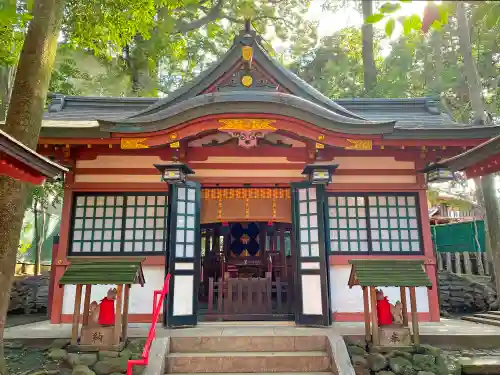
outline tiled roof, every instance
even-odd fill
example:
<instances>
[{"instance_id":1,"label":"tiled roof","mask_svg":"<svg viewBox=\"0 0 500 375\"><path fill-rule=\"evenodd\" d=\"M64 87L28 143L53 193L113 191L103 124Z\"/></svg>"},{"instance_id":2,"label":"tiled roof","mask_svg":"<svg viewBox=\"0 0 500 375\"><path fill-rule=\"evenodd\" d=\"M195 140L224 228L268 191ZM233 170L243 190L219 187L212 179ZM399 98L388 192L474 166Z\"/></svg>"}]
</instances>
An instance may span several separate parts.
<instances>
[{"instance_id":1,"label":"tiled roof","mask_svg":"<svg viewBox=\"0 0 500 375\"><path fill-rule=\"evenodd\" d=\"M421 286L432 287L432 283L424 270L424 263L420 260L398 260L359 259L348 261L352 266L348 284L350 288L354 285L380 287L388 286L401 287L419 287Z\"/></svg>"},{"instance_id":2,"label":"tiled roof","mask_svg":"<svg viewBox=\"0 0 500 375\"><path fill-rule=\"evenodd\" d=\"M464 127L471 127L468 125L455 123L448 115L441 113L432 105L432 101L427 98L397 99L340 99L336 102L348 110L360 115L368 120L384 122L391 121L396 121L396 127L407 128ZM99 119L114 121L132 116L161 100L157 98L132 98L110 97L86 97L54 95L49 106L49 111L45 113L44 120L61 121L61 126L64 126L63 122L80 121L95 121Z\"/></svg>"}]
</instances>

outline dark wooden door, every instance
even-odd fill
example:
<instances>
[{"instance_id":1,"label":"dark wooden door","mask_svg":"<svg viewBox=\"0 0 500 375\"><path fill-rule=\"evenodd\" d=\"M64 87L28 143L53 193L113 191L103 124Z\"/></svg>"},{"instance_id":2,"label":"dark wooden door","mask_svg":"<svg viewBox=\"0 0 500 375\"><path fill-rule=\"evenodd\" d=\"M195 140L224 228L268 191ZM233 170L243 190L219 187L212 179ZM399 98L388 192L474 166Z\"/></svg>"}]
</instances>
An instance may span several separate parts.
<instances>
[{"instance_id":1,"label":"dark wooden door","mask_svg":"<svg viewBox=\"0 0 500 375\"><path fill-rule=\"evenodd\" d=\"M169 185L169 205L167 251L166 256L166 272L171 273L170 285L164 312L165 324L170 327L183 326L192 326L197 324L198 292L200 281L201 236L200 229L200 184L195 182L182 183Z\"/></svg>"},{"instance_id":2,"label":"dark wooden door","mask_svg":"<svg viewBox=\"0 0 500 375\"><path fill-rule=\"evenodd\" d=\"M329 272L325 246L325 231L324 202L325 198L324 185L312 185L305 182L292 184L292 198L293 228L296 247L295 251L296 269L296 323L302 325L326 326L330 324L329 289L327 272Z\"/></svg>"}]
</instances>

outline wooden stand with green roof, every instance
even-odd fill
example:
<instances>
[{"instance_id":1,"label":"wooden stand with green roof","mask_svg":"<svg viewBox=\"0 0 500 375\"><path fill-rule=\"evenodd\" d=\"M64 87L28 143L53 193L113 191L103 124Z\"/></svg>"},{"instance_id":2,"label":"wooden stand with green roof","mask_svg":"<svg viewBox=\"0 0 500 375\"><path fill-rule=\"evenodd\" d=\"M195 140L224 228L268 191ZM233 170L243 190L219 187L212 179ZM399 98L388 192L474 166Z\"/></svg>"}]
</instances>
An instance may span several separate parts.
<instances>
[{"instance_id":1,"label":"wooden stand with green roof","mask_svg":"<svg viewBox=\"0 0 500 375\"><path fill-rule=\"evenodd\" d=\"M142 260L135 260L125 259L118 261L110 261L93 259L83 261L73 260L59 281L59 285L76 285L76 290L72 328L71 345L81 351L113 350L118 351L122 350L126 343L127 337L129 297L131 285L136 284L144 285L145 281L141 264ZM91 316L100 313L91 309L92 305L97 306L96 302L91 303L91 293L92 285L116 285L115 316L114 325L98 325L96 316ZM81 319L81 305L82 291L85 284L85 292L83 312L83 316ZM80 339L78 336L80 320L82 324Z\"/></svg>"},{"instance_id":2,"label":"wooden stand with green roof","mask_svg":"<svg viewBox=\"0 0 500 375\"><path fill-rule=\"evenodd\" d=\"M363 291L365 334L366 341L377 347L384 347L405 346L409 344L420 346L415 287L426 287L431 288L432 284L424 269L424 262L420 260L398 260L358 259L348 261L352 266L348 284L350 288L356 285L362 286ZM379 327L377 313L376 287L399 287L402 307L402 323ZM409 288L412 323L412 336L408 324L408 316L406 294L405 288Z\"/></svg>"}]
</instances>

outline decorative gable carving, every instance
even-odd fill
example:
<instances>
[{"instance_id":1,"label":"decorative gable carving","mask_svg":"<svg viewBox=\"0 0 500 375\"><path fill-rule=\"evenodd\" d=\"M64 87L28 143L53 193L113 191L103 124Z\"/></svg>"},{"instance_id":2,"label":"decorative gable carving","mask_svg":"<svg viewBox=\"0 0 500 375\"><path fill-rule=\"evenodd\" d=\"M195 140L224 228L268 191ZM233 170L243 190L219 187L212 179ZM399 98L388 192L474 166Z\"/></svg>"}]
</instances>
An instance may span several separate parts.
<instances>
[{"instance_id":1,"label":"decorative gable carving","mask_svg":"<svg viewBox=\"0 0 500 375\"><path fill-rule=\"evenodd\" d=\"M263 74L257 70L252 68L248 73L243 66L240 66L238 70L231 75L223 79L222 81L215 85L215 90L218 91L250 90L267 91L279 91L279 85L273 82L269 79ZM252 76L252 82L249 86L242 83L244 77L248 76Z\"/></svg>"}]
</instances>

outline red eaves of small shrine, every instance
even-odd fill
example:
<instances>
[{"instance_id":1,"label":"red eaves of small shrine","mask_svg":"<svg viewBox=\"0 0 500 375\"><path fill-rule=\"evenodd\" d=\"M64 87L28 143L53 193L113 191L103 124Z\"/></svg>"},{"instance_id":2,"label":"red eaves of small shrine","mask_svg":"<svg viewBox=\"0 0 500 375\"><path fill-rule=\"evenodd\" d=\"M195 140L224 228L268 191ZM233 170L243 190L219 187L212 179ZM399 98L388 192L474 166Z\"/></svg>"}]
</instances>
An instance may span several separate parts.
<instances>
[{"instance_id":1,"label":"red eaves of small shrine","mask_svg":"<svg viewBox=\"0 0 500 375\"><path fill-rule=\"evenodd\" d=\"M37 153L4 132L0 130L0 175L5 175L20 181L38 185L43 183L46 178L53 178L59 174L67 172L67 169Z\"/></svg>"}]
</instances>

